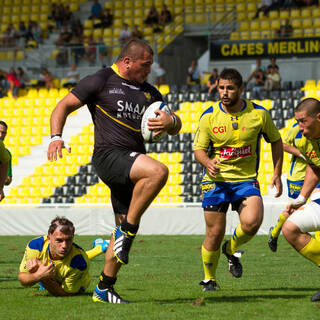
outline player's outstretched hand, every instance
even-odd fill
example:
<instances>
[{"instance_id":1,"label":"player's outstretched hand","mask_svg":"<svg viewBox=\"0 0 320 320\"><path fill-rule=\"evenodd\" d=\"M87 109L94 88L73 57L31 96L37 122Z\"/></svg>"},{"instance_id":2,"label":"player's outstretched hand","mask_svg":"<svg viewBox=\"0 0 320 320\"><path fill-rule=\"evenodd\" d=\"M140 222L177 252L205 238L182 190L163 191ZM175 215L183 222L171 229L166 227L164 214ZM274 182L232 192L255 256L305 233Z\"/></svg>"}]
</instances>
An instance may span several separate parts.
<instances>
[{"instance_id":1,"label":"player's outstretched hand","mask_svg":"<svg viewBox=\"0 0 320 320\"><path fill-rule=\"evenodd\" d=\"M63 157L62 153L62 149L65 148L66 148L69 153L71 152L71 148L65 145L64 141L62 138L58 140L52 140L49 144L48 150L47 153L47 157L49 161L56 161L58 157L61 158Z\"/></svg>"},{"instance_id":2,"label":"player's outstretched hand","mask_svg":"<svg viewBox=\"0 0 320 320\"><path fill-rule=\"evenodd\" d=\"M271 183L271 188L276 187L276 189L275 198L280 197L282 193L283 189L281 178L280 176L273 176Z\"/></svg>"}]
</instances>

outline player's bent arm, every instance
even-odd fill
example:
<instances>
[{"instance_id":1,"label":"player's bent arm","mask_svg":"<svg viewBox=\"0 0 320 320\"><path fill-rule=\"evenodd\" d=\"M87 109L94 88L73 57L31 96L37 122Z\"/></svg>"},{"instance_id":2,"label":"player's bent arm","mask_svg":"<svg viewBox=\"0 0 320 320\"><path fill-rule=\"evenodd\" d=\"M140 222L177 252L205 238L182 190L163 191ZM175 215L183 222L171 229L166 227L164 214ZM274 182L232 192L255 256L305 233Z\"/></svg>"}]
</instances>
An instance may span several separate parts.
<instances>
[{"instance_id":1,"label":"player's bent arm","mask_svg":"<svg viewBox=\"0 0 320 320\"><path fill-rule=\"evenodd\" d=\"M56 107L53 111L51 115L50 121L51 135L62 135L63 129L68 115L82 106L82 102L73 94L70 92L60 101L58 103ZM50 161L57 159L57 153L61 159L62 157L62 149L64 146L64 142L61 138L50 142L48 149L47 156Z\"/></svg>"},{"instance_id":2,"label":"player's bent arm","mask_svg":"<svg viewBox=\"0 0 320 320\"><path fill-rule=\"evenodd\" d=\"M65 291L62 287L60 283L53 279L46 279L41 281L46 290L48 290L48 292L54 296L71 296L75 294L73 293L69 293Z\"/></svg>"},{"instance_id":3,"label":"player's bent arm","mask_svg":"<svg viewBox=\"0 0 320 320\"><path fill-rule=\"evenodd\" d=\"M201 149L199 149L194 151L195 158L200 164L206 168L209 174L210 175L214 177L216 176L216 175L220 170L219 165L218 167L219 160L215 158L214 159L210 159L205 151Z\"/></svg>"},{"instance_id":4,"label":"player's bent arm","mask_svg":"<svg viewBox=\"0 0 320 320\"><path fill-rule=\"evenodd\" d=\"M18 277L19 282L20 280L21 285L28 287L32 286L38 282L42 280L40 275L36 273L19 272Z\"/></svg>"},{"instance_id":5,"label":"player's bent arm","mask_svg":"<svg viewBox=\"0 0 320 320\"><path fill-rule=\"evenodd\" d=\"M307 165L305 176L304 183L300 192L300 195L304 197L306 199L308 199L310 195L320 180L320 168L313 165Z\"/></svg>"},{"instance_id":6,"label":"player's bent arm","mask_svg":"<svg viewBox=\"0 0 320 320\"><path fill-rule=\"evenodd\" d=\"M281 179L283 160L283 144L281 138L280 139L276 141L271 143L272 156L274 168L274 172L272 180L272 185L276 186L277 191L275 197L279 197L282 193L282 183Z\"/></svg>"},{"instance_id":7,"label":"player's bent arm","mask_svg":"<svg viewBox=\"0 0 320 320\"><path fill-rule=\"evenodd\" d=\"M172 128L166 131L170 135L175 135L179 133L181 129L182 125L181 119L180 118L177 114L173 113L171 114L172 120Z\"/></svg>"},{"instance_id":8,"label":"player's bent arm","mask_svg":"<svg viewBox=\"0 0 320 320\"><path fill-rule=\"evenodd\" d=\"M293 155L297 157L301 157L302 159L306 160L303 154L301 154L301 153L296 147L289 145L285 143L283 143L283 149L284 151Z\"/></svg>"}]
</instances>

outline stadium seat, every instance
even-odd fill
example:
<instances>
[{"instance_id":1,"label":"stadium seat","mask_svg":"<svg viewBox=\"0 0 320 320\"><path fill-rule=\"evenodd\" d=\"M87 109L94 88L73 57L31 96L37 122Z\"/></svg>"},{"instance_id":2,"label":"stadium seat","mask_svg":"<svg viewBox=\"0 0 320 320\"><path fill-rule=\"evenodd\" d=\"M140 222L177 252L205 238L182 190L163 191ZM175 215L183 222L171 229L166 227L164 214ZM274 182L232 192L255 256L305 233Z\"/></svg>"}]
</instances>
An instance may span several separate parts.
<instances>
[{"instance_id":1,"label":"stadium seat","mask_svg":"<svg viewBox=\"0 0 320 320\"><path fill-rule=\"evenodd\" d=\"M305 28L309 28L313 27L313 23L311 18L306 18L302 20L302 27Z\"/></svg>"}]
</instances>

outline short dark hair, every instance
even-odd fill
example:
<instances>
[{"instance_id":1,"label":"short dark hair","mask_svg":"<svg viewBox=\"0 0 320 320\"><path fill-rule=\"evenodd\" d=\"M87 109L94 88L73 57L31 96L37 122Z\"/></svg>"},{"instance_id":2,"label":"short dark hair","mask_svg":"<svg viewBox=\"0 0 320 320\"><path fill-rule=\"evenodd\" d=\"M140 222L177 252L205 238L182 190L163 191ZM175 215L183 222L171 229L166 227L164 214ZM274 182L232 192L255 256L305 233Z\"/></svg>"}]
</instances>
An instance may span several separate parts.
<instances>
[{"instance_id":1,"label":"short dark hair","mask_svg":"<svg viewBox=\"0 0 320 320\"><path fill-rule=\"evenodd\" d=\"M241 87L243 83L242 77L240 73L235 69L231 68L227 68L221 71L223 72L220 73L219 80L220 82L220 79L229 80L233 82L238 86L236 87Z\"/></svg>"},{"instance_id":2,"label":"short dark hair","mask_svg":"<svg viewBox=\"0 0 320 320\"><path fill-rule=\"evenodd\" d=\"M320 101L314 98L307 98L303 100L296 106L295 111L296 112L300 112L306 110L309 116L314 117L318 114L320 113Z\"/></svg>"},{"instance_id":3,"label":"short dark hair","mask_svg":"<svg viewBox=\"0 0 320 320\"><path fill-rule=\"evenodd\" d=\"M7 123L1 120L0 121L0 125L4 126L7 130L8 126L9 125L5 124Z\"/></svg>"},{"instance_id":4,"label":"short dark hair","mask_svg":"<svg viewBox=\"0 0 320 320\"><path fill-rule=\"evenodd\" d=\"M75 230L75 228L72 222L66 218L57 216L57 217L52 220L49 227L48 232L49 235L54 233L54 232L58 227L62 227L60 229L61 232L66 234L70 233L74 234Z\"/></svg>"},{"instance_id":5,"label":"short dark hair","mask_svg":"<svg viewBox=\"0 0 320 320\"><path fill-rule=\"evenodd\" d=\"M149 44L145 41L140 39L131 39L124 45L117 59L117 61L122 61L125 57L129 57L133 60L137 60L142 57L144 51L145 51L149 52L152 56L154 54L153 50Z\"/></svg>"}]
</instances>

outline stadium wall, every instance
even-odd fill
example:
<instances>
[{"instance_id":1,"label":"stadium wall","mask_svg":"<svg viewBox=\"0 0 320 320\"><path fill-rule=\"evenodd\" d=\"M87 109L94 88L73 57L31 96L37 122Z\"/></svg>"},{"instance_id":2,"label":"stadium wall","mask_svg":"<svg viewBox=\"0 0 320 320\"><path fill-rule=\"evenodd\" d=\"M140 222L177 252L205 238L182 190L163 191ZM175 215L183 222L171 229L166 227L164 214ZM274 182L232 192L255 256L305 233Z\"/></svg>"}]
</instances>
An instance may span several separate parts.
<instances>
[{"instance_id":1,"label":"stadium wall","mask_svg":"<svg viewBox=\"0 0 320 320\"><path fill-rule=\"evenodd\" d=\"M102 206L97 208L96 204L94 207L68 207L58 206L54 207L42 206L36 208L28 207L2 207L0 214L1 223L0 226L0 235L39 235L47 233L49 222L57 215L66 217L75 223L76 230L76 234L81 235L109 235L112 231L114 227L114 218L111 207ZM167 235L188 234L205 234L205 226L203 212L200 204L187 204L177 207L171 204L166 206L151 207L147 210L142 219L140 226L139 234L148 235L156 235L163 234ZM275 201L271 199L264 201L265 209L265 214L263 223L258 234L267 234L269 229L277 220L280 213L286 205L286 201ZM237 213L229 210L227 214L227 221L226 234L232 234L239 221Z\"/></svg>"}]
</instances>

